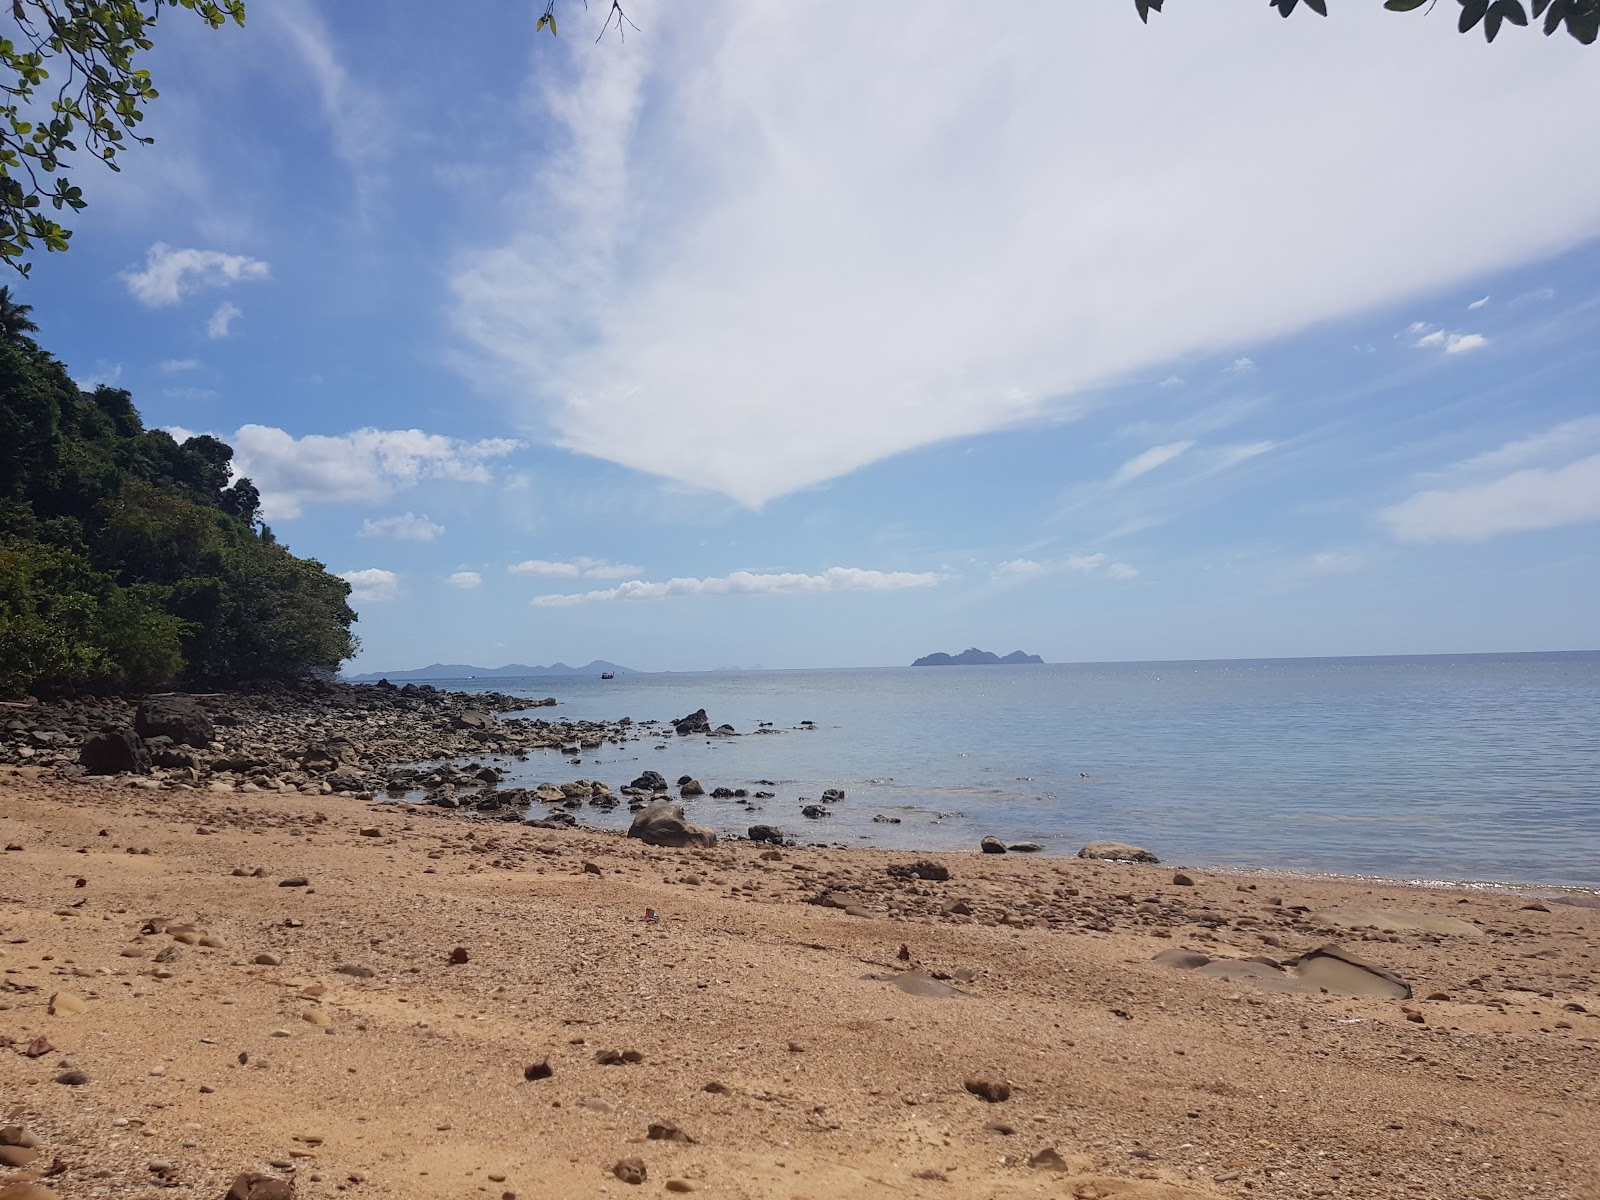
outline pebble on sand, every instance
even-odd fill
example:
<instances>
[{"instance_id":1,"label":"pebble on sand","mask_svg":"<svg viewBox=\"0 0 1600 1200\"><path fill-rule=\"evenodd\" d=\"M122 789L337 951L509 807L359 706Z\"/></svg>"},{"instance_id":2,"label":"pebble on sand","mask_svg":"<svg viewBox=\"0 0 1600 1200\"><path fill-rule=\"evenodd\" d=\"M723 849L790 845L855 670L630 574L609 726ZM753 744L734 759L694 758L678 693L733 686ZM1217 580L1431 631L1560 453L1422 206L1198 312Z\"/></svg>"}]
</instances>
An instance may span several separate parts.
<instances>
[{"instance_id":1,"label":"pebble on sand","mask_svg":"<svg viewBox=\"0 0 1600 1200\"><path fill-rule=\"evenodd\" d=\"M978 1077L965 1079L964 1086L966 1091L989 1103L997 1103L1009 1100L1011 1093L1010 1085L1004 1081Z\"/></svg>"},{"instance_id":2,"label":"pebble on sand","mask_svg":"<svg viewBox=\"0 0 1600 1200\"><path fill-rule=\"evenodd\" d=\"M647 1169L642 1159L635 1157L630 1157L618 1161L612 1169L612 1173L622 1182L632 1185L641 1185L647 1178Z\"/></svg>"}]
</instances>

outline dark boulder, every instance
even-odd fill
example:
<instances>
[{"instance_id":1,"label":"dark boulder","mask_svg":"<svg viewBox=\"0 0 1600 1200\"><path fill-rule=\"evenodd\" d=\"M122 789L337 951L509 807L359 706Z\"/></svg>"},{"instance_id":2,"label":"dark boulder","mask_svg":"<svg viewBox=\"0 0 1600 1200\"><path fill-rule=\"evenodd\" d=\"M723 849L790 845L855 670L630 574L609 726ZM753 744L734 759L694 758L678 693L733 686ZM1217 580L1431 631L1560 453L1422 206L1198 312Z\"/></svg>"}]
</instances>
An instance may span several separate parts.
<instances>
[{"instance_id":1,"label":"dark boulder","mask_svg":"<svg viewBox=\"0 0 1600 1200\"><path fill-rule=\"evenodd\" d=\"M811 819L819 819L831 816L831 811L818 804L806 804L801 807L801 815L806 818Z\"/></svg>"},{"instance_id":2,"label":"dark boulder","mask_svg":"<svg viewBox=\"0 0 1600 1200\"><path fill-rule=\"evenodd\" d=\"M125 772L145 774L151 770L150 755L141 737L133 730L124 728L108 730L90 737L80 748L79 760L89 775L112 775Z\"/></svg>"},{"instance_id":3,"label":"dark boulder","mask_svg":"<svg viewBox=\"0 0 1600 1200\"><path fill-rule=\"evenodd\" d=\"M887 873L892 877L904 879L917 879L942 882L950 878L949 870L941 864L930 860L922 859L910 864L895 864L887 868Z\"/></svg>"},{"instance_id":4,"label":"dark boulder","mask_svg":"<svg viewBox=\"0 0 1600 1200\"><path fill-rule=\"evenodd\" d=\"M209 714L193 698L180 696L150 698L140 703L136 712L134 730L141 738L168 737L173 742L200 748L206 747L215 737L214 724Z\"/></svg>"},{"instance_id":5,"label":"dark boulder","mask_svg":"<svg viewBox=\"0 0 1600 1200\"><path fill-rule=\"evenodd\" d=\"M679 784L680 794L685 797L705 794L702 785L696 780L690 777L686 777Z\"/></svg>"},{"instance_id":6,"label":"dark boulder","mask_svg":"<svg viewBox=\"0 0 1600 1200\"><path fill-rule=\"evenodd\" d=\"M668 789L668 784L666 780L659 772L652 770L647 770L628 785L632 789L643 791L664 791Z\"/></svg>"},{"instance_id":7,"label":"dark boulder","mask_svg":"<svg viewBox=\"0 0 1600 1200\"><path fill-rule=\"evenodd\" d=\"M986 854L1003 854L1007 852L1007 845L997 837L987 836L980 843L980 850Z\"/></svg>"},{"instance_id":8,"label":"dark boulder","mask_svg":"<svg viewBox=\"0 0 1600 1200\"><path fill-rule=\"evenodd\" d=\"M845 794L843 790L835 788L831 788L823 791L821 800L824 804L842 802L845 798Z\"/></svg>"},{"instance_id":9,"label":"dark boulder","mask_svg":"<svg viewBox=\"0 0 1600 1200\"><path fill-rule=\"evenodd\" d=\"M750 826L746 834L752 842L768 842L781 845L784 836L780 830L770 825L760 824Z\"/></svg>"},{"instance_id":10,"label":"dark boulder","mask_svg":"<svg viewBox=\"0 0 1600 1200\"><path fill-rule=\"evenodd\" d=\"M688 736L694 734L709 734L713 730L706 712L703 708L685 717L677 719L672 722L675 731L678 736Z\"/></svg>"}]
</instances>

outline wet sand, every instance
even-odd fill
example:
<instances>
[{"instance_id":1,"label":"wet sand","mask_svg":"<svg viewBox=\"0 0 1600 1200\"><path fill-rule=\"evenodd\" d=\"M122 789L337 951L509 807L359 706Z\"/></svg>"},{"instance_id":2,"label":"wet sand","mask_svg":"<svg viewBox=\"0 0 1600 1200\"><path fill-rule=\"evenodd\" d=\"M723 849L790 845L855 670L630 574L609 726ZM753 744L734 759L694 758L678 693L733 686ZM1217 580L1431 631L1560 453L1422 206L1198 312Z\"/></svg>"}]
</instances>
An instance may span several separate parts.
<instances>
[{"instance_id":1,"label":"wet sand","mask_svg":"<svg viewBox=\"0 0 1600 1200\"><path fill-rule=\"evenodd\" d=\"M37 1134L39 1157L0 1171L0 1193L30 1179L62 1196L222 1196L241 1171L294 1181L295 1196L552 1197L698 1192L713 1197L1066 1196L1082 1200L1174 1200L1235 1196L1597 1199L1600 1186L1600 911L1502 893L1188 871L1194 886L1176 886L1173 869L1024 856L725 846L703 851L654 849L612 833L537 829L344 796L147 789L113 777L65 780L27 768L0 774L1 843L0 910L0 1123ZM1261 988L1243 967L1231 979L1152 961L1178 947L1216 959L1292 960L1329 942L1402 979L1410 999ZM894 878L886 869L924 856L949 869L948 881ZM612 1167L637 1157L646 1180L625 1184Z\"/></svg>"}]
</instances>

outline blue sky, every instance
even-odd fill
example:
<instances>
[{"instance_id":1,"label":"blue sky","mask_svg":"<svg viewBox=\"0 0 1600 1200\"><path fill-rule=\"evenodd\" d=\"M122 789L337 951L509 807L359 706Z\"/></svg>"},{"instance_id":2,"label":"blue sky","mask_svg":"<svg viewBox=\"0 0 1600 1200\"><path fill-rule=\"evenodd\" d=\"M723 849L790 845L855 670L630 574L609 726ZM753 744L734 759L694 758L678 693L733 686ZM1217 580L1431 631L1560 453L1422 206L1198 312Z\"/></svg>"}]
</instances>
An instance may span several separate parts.
<instances>
[{"instance_id":1,"label":"blue sky","mask_svg":"<svg viewBox=\"0 0 1600 1200\"><path fill-rule=\"evenodd\" d=\"M968 645L1036 651L1052 661L1595 648L1600 640L1600 158L1581 151L1570 118L1600 103L1598 52L1511 28L1491 47L1456 34L1448 14L1401 16L1346 2L1328 19L1191 3L1140 26L1129 5L1023 5L998 25L953 2L828 14L790 3L632 4L639 31L594 44L603 6L561 8L562 37L535 34L532 4L347 6L319 0L257 0L246 29L211 33L180 12L161 20L150 134L119 176L80 168L90 199L69 254L41 260L20 294L78 380L128 387L150 424L223 436L262 491L277 536L353 581L365 669L607 658L643 669L887 664Z\"/></svg>"}]
</instances>

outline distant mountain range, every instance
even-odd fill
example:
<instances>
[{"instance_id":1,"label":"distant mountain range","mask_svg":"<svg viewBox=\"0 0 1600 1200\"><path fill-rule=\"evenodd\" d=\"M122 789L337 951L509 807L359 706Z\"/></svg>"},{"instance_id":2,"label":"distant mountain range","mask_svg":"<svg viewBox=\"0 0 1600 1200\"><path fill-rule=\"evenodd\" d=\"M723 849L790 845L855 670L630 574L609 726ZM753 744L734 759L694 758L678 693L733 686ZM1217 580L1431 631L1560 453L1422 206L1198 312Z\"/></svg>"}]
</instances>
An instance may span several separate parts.
<instances>
[{"instance_id":1,"label":"distant mountain range","mask_svg":"<svg viewBox=\"0 0 1600 1200\"><path fill-rule=\"evenodd\" d=\"M938 652L916 659L912 666L990 665L1043 665L1043 659L1036 655L1031 655L1018 650L1002 657L992 652L975 648L969 648L955 656Z\"/></svg>"},{"instance_id":2,"label":"distant mountain range","mask_svg":"<svg viewBox=\"0 0 1600 1200\"><path fill-rule=\"evenodd\" d=\"M547 666L515 664L492 668L463 664L434 664L414 670L364 673L344 677L351 682L374 682L380 679L387 679L392 682L522 677L557 676L598 676L604 673L625 674L639 673L631 669L602 660L595 660L581 667L574 667L558 662Z\"/></svg>"}]
</instances>

